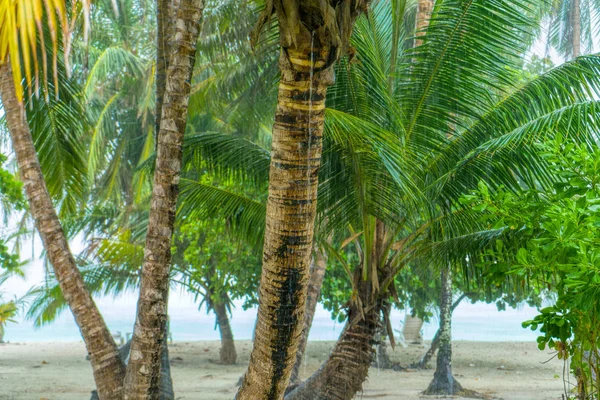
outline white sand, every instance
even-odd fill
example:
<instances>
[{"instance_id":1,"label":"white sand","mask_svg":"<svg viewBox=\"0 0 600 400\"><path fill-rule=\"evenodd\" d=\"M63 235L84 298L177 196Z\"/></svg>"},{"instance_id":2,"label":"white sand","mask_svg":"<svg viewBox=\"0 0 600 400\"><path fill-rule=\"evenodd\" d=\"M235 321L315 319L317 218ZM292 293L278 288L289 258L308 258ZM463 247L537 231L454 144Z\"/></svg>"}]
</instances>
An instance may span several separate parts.
<instances>
[{"instance_id":1,"label":"white sand","mask_svg":"<svg viewBox=\"0 0 600 400\"><path fill-rule=\"evenodd\" d=\"M454 346L454 374L464 387L506 400L559 400L563 391L563 361L555 359L543 365L553 355L537 350L535 343L456 342ZM17 343L0 345L0 400L88 400L90 390L94 387L91 368L85 357L86 353L83 343ZM247 341L237 342L239 358L237 366L222 366L215 363L218 358L219 342L176 342L171 346L172 372L177 399L196 400L233 400L238 379L243 373L248 360L251 343ZM421 399L419 393L426 388L433 374L433 370L414 372L379 371L372 367L363 393L356 398L375 398L384 400L401 399ZM302 374L304 378L315 370L326 357L331 347L332 342L311 342L309 346L308 363ZM412 346L406 349L397 349L392 356L406 364L417 360L424 351L423 347Z\"/></svg>"}]
</instances>

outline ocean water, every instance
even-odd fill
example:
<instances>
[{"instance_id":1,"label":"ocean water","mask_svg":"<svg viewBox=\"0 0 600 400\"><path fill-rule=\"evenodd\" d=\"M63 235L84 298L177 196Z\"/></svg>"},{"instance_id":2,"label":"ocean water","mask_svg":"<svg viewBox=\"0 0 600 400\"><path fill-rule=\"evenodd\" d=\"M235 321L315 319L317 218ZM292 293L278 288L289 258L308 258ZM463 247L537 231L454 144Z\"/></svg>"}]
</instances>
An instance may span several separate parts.
<instances>
[{"instance_id":1,"label":"ocean water","mask_svg":"<svg viewBox=\"0 0 600 400\"><path fill-rule=\"evenodd\" d=\"M537 313L535 309L528 307L523 307L517 310L497 311L496 306L480 303L472 304L464 302L455 310L453 320L453 336L455 340L480 341L534 341L537 334L521 327L521 322L531 318ZM175 341L218 340L220 335L216 329L214 314L207 314L205 309L199 310L190 295L185 293L172 293L169 310L172 336ZM70 312L66 309L54 323L36 329L32 323L21 316L16 323L10 323L6 328L5 340L13 342L70 341L81 341L79 331ZM128 293L117 298L105 297L97 299L97 303L111 331L125 334L131 332L134 324L137 297L134 293ZM332 320L329 313L319 306L310 335L310 340L336 340L344 326ZM235 338L241 340L251 339L256 315L256 308L245 310L237 303L230 318ZM423 331L425 339L431 339L437 330L438 319L434 317L430 323L425 324ZM404 319L405 311L396 310L391 313L393 328L399 330Z\"/></svg>"},{"instance_id":2,"label":"ocean water","mask_svg":"<svg viewBox=\"0 0 600 400\"><path fill-rule=\"evenodd\" d=\"M455 311L453 317L453 336L455 340L480 341L534 341L538 335L534 332L522 328L520 324L536 315L537 311L533 308L526 306L499 312L494 304L477 303L473 305L464 300ZM170 324L173 340L180 341L209 340L219 340L219 333L216 329L214 314L207 314L205 309L199 309L188 292L171 291L169 305ZM81 341L80 333L69 310L65 310L55 322L40 328L35 328L32 322L25 319L22 315L17 318L17 323L9 323L6 328L5 339L12 342ZM133 330L136 309L137 293L126 293L118 297L100 297L95 300L109 328L114 332L121 332L123 336ZM0 292L4 300L22 296L32 286L44 281L44 267L39 255L42 247L38 237L34 243L30 242L23 247L31 246L33 259L26 266L27 280L12 278L2 285ZM317 310L310 335L310 340L336 340L344 326L332 320L329 313L319 306ZM232 311L231 322L235 338L239 340L251 340L257 309L242 310L241 303L237 303ZM438 327L438 319L434 318L423 327L424 338L428 340L433 337ZM405 314L404 310L393 310L391 317L393 328L400 330ZM71 246L76 253L83 246L75 240Z\"/></svg>"}]
</instances>

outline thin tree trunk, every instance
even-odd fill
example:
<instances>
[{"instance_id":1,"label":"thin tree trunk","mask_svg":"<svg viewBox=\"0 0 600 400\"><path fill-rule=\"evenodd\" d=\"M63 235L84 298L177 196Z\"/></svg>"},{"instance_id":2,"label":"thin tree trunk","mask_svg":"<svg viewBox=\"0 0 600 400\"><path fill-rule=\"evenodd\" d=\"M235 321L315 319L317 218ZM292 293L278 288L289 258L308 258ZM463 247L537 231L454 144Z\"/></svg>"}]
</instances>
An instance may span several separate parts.
<instances>
[{"instance_id":1,"label":"thin tree trunk","mask_svg":"<svg viewBox=\"0 0 600 400\"><path fill-rule=\"evenodd\" d=\"M581 54L581 9L580 0L573 0L572 21L572 46L573 58L578 58Z\"/></svg>"},{"instance_id":2,"label":"thin tree trunk","mask_svg":"<svg viewBox=\"0 0 600 400\"><path fill-rule=\"evenodd\" d=\"M293 368L290 380L291 384L298 382L300 373L300 369L303 363L304 356L306 349L309 335L318 303L326 270L327 262L327 255L317 248L313 262L310 267L308 288L304 324L301 337L296 355L296 361Z\"/></svg>"},{"instance_id":3,"label":"thin tree trunk","mask_svg":"<svg viewBox=\"0 0 600 400\"><path fill-rule=\"evenodd\" d=\"M452 274L451 265L449 264L442 269L441 276L440 323L440 330L439 349L434 377L428 388L424 393L426 395L454 395L462 392L463 389L459 382L453 377L452 370L451 326L452 306Z\"/></svg>"},{"instance_id":4,"label":"thin tree trunk","mask_svg":"<svg viewBox=\"0 0 600 400\"><path fill-rule=\"evenodd\" d=\"M120 400L125 369L114 340L90 294L86 289L83 279L77 267L66 237L52 203L41 169L30 130L25 117L25 110L17 101L10 63L0 65L0 94L18 166L36 227L42 239L47 256L51 263L65 299L73 314L89 353L95 380L101 400L116 399Z\"/></svg>"},{"instance_id":5,"label":"thin tree trunk","mask_svg":"<svg viewBox=\"0 0 600 400\"><path fill-rule=\"evenodd\" d=\"M220 364L227 365L231 365L236 364L237 356L233 334L228 316L226 304L223 302L213 303L213 308L215 312L221 339L220 358Z\"/></svg>"},{"instance_id":6,"label":"thin tree trunk","mask_svg":"<svg viewBox=\"0 0 600 400\"><path fill-rule=\"evenodd\" d=\"M126 371L124 399L157 399L159 394L160 356L167 320L167 309L171 253L170 249L174 223L182 156L182 146L186 125L189 96L203 6L203 0L183 0L177 11L176 33L174 37L175 45L170 56L157 150L156 165L141 281L140 292L130 358Z\"/></svg>"},{"instance_id":7,"label":"thin tree trunk","mask_svg":"<svg viewBox=\"0 0 600 400\"><path fill-rule=\"evenodd\" d=\"M423 41L420 37L424 36L429 25L429 21L432 13L434 4L434 0L418 0L418 5L416 25L416 35L415 46L417 47L422 45Z\"/></svg>"},{"instance_id":8,"label":"thin tree trunk","mask_svg":"<svg viewBox=\"0 0 600 400\"><path fill-rule=\"evenodd\" d=\"M362 390L362 385L367 377L369 368L373 359L373 346L375 336L380 327L381 302L377 301L365 303L365 309L361 312L355 304L350 309L346 325L332 352L321 368L307 380L286 396L284 400L348 400L353 398L355 394ZM373 298L371 282L364 281L358 276L359 291L362 301Z\"/></svg>"},{"instance_id":9,"label":"thin tree trunk","mask_svg":"<svg viewBox=\"0 0 600 400\"><path fill-rule=\"evenodd\" d=\"M423 369L427 368L427 365L437 350L439 346L441 334L442 326L441 323L436 333L427 352L423 356L417 363L411 365L411 368ZM468 294L462 294L454 303L451 308L451 312L450 316L451 318L453 312L467 295Z\"/></svg>"}]
</instances>

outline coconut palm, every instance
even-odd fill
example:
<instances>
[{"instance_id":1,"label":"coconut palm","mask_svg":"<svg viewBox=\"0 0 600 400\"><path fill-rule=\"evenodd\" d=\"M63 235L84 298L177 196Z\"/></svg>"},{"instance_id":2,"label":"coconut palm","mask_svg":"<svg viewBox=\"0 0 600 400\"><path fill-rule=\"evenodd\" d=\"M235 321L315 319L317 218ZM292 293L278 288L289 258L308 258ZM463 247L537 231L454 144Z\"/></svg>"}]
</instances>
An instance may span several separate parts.
<instances>
[{"instance_id":1,"label":"coconut palm","mask_svg":"<svg viewBox=\"0 0 600 400\"><path fill-rule=\"evenodd\" d=\"M161 110L161 129L158 133L158 150L152 206L146 250L148 261L143 272L138 317L144 322L136 324L132 346L132 353L140 356L131 358L126 371L115 344L82 279L55 211L44 180L28 124L24 117L23 96L20 83L21 67L19 60L21 56L28 85L31 89L31 58L37 71L37 39L43 43L44 35L42 24L43 10L41 1L4 2L0 10L2 25L0 49L0 93L18 163L30 204L30 208L63 292L74 314L90 353L99 394L102 399L121 398L125 374L125 399L157 395L162 340L146 341L147 335L162 338L166 321L164 312L144 318L147 313L153 314L156 309L155 299L166 303L170 254L170 244L175 209L182 139L186 120L191 77L202 9L202 1L182 1L177 10L162 16L167 31L177 23L180 28L173 36L173 45L165 56L169 61L166 71L167 77L171 82L164 94L168 100ZM72 34L64 2L54 2L45 15L52 38L54 59L58 56L57 43L57 28L62 26L63 48L67 64ZM83 2L85 21L83 35L87 43L89 15L89 3ZM147 293L163 287L162 298L148 298ZM46 57L44 53L42 65L46 76Z\"/></svg>"},{"instance_id":2,"label":"coconut palm","mask_svg":"<svg viewBox=\"0 0 600 400\"><path fill-rule=\"evenodd\" d=\"M594 38L598 33L595 28L600 20L600 3L595 0L555 0L550 2L546 2L542 7L542 12L549 16L549 25L548 38L549 44L555 48L561 55L567 59L571 59L593 51L594 43Z\"/></svg>"},{"instance_id":3,"label":"coconut palm","mask_svg":"<svg viewBox=\"0 0 600 400\"><path fill-rule=\"evenodd\" d=\"M590 94L597 90L598 58L592 55L555 69L525 85L514 86L520 57L527 49L521 34L535 25L525 3L508 1L464 3L456 0L434 7L431 25L420 46L413 49L405 29L397 39L391 39L392 19L404 21L393 13L388 2L381 2L370 14L357 22L352 43L358 63L342 63L338 70L335 86L329 91L323 167L320 172L318 232L348 231L348 240L360 253L358 266L345 265L353 291L353 300L349 304L347 326L330 357L319 371L288 397L293 398L349 398L360 389L371 362L371 341L379 325L381 312L393 294L394 276L412 260L430 254L442 265L450 260L461 262L469 251L477 251L503 232L482 226L462 212L457 198L481 179L518 190L524 185L544 185L553 182L530 143L551 136L558 131L569 131L572 139L592 144L592 133L596 127L597 106ZM183 188L183 206L189 209L215 209L215 199L226 205L224 211L237 214L240 226L260 222L259 207L250 208L251 200L223 193L194 182L185 182ZM256 158L250 159L252 146L229 146L221 144L219 158L229 160L228 168L264 168L266 155L259 147L255 151ZM391 43L398 44L398 60L389 60ZM488 16L491 11L502 18L489 20ZM246 206L249 212L238 215Z\"/></svg>"},{"instance_id":4,"label":"coconut palm","mask_svg":"<svg viewBox=\"0 0 600 400\"><path fill-rule=\"evenodd\" d=\"M43 10L40 2L18 1L20 2L3 2L0 8L0 38L0 95L19 169L28 199L30 211L36 222L36 227L42 238L47 254L79 326L94 367L94 377L104 399L119 398L121 392L124 367L113 339L84 284L71 252L44 179L23 105L23 92L21 88L21 67L25 70L29 89L32 85L31 70L39 70L38 65L31 66L31 59L37 65L37 38L43 43L42 18ZM68 43L70 36L67 26L64 3L58 1L54 9L49 9L46 16L53 39L52 43L54 59L58 58L57 41L57 29L62 26L64 41ZM42 64L47 75L46 55L43 55ZM20 53L18 39L21 32L27 32L22 36ZM64 54L68 60L68 47L65 45ZM57 77L57 66L55 61L54 68ZM33 24L23 23L29 19ZM42 54L46 50L42 46ZM18 61L23 60L23 65Z\"/></svg>"}]
</instances>

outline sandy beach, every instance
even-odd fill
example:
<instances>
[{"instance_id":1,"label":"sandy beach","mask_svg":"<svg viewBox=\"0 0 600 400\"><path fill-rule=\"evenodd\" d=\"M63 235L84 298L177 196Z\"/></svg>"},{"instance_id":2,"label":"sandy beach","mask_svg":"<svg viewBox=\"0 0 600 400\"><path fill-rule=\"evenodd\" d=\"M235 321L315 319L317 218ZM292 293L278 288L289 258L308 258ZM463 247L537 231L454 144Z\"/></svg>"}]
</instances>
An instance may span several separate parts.
<instances>
[{"instance_id":1,"label":"sandy beach","mask_svg":"<svg viewBox=\"0 0 600 400\"><path fill-rule=\"evenodd\" d=\"M563 362L555 358L544 364L553 356L547 351L541 353L533 342L456 342L454 348L454 373L465 388L472 389L496 399L515 400L559 400L563 391ZM42 342L36 343L12 343L0 345L0 400L87 400L93 387L92 371L82 342ZM248 340L238 342L238 364L234 366L224 366L217 364L219 343L214 341L197 342L174 342L170 348L172 371L177 399L196 400L232 400L237 389L236 384L248 361L251 344ZM421 399L420 392L425 389L433 374L433 370L396 372L372 368L363 393L356 398L389 400L396 399ZM307 363L303 371L303 377L309 376L326 357L333 342L310 342L308 351ZM418 359L423 352L423 346L410 346L391 353L393 359L407 364Z\"/></svg>"}]
</instances>

